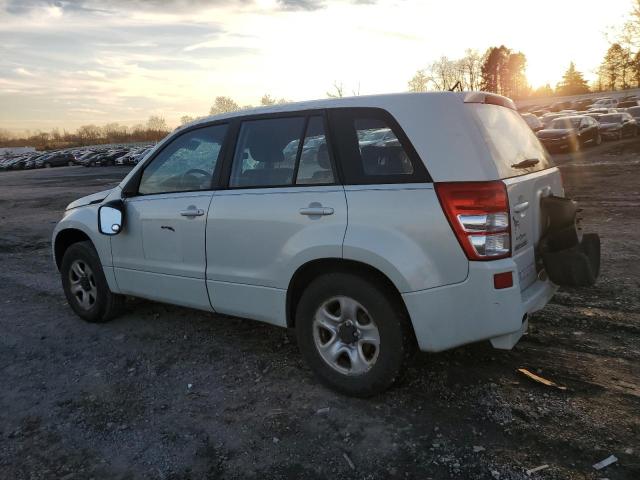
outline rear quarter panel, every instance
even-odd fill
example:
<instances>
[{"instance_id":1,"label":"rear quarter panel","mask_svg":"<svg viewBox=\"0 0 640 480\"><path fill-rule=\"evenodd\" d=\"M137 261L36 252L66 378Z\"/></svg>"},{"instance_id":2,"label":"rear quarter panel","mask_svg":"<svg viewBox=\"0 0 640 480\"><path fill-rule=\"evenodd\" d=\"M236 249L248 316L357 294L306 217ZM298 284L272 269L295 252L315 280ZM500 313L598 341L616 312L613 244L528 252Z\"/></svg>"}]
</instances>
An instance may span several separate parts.
<instances>
[{"instance_id":1,"label":"rear quarter panel","mask_svg":"<svg viewBox=\"0 0 640 480\"><path fill-rule=\"evenodd\" d=\"M343 258L369 264L387 275L401 293L417 291L464 281L468 273L468 262L442 210L432 184L345 186L348 211L348 225L343 246Z\"/></svg>"}]
</instances>

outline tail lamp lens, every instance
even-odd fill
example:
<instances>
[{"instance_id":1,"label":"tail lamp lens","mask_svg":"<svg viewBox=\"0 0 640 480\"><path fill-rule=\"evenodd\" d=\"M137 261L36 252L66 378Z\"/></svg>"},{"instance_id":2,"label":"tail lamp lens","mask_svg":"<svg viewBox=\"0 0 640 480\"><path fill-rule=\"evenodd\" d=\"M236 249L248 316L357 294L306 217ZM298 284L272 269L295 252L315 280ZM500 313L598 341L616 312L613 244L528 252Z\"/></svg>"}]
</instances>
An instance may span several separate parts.
<instances>
[{"instance_id":1,"label":"tail lamp lens","mask_svg":"<svg viewBox=\"0 0 640 480\"><path fill-rule=\"evenodd\" d=\"M489 260L508 257L511 253L510 222L508 198L505 183L498 181L489 182L458 182L436 183L435 188L442 207L463 249L470 260Z\"/></svg>"}]
</instances>

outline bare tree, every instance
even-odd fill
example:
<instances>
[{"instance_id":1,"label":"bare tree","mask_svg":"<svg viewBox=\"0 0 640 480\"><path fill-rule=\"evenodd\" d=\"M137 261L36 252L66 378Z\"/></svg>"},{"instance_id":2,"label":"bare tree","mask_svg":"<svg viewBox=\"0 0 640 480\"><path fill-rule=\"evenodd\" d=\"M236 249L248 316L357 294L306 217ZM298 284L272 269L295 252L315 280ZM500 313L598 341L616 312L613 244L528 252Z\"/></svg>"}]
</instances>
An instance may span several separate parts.
<instances>
[{"instance_id":1,"label":"bare tree","mask_svg":"<svg viewBox=\"0 0 640 480\"><path fill-rule=\"evenodd\" d=\"M333 86L333 90L332 90L326 92L327 97L332 98L343 98L344 96L344 87L342 82L334 81Z\"/></svg>"},{"instance_id":2,"label":"bare tree","mask_svg":"<svg viewBox=\"0 0 640 480\"><path fill-rule=\"evenodd\" d=\"M232 99L226 96L219 96L215 98L214 103L210 110L210 114L214 115L232 112L236 111L240 109L239 105Z\"/></svg>"},{"instance_id":3,"label":"bare tree","mask_svg":"<svg viewBox=\"0 0 640 480\"><path fill-rule=\"evenodd\" d=\"M427 92L429 85L429 78L426 74L424 69L422 70L418 70L412 78L408 83L409 91L414 92Z\"/></svg>"},{"instance_id":4,"label":"bare tree","mask_svg":"<svg viewBox=\"0 0 640 480\"><path fill-rule=\"evenodd\" d=\"M180 125L184 125L189 123L193 121L194 119L194 117L187 115L185 115L180 118Z\"/></svg>"},{"instance_id":5,"label":"bare tree","mask_svg":"<svg viewBox=\"0 0 640 480\"><path fill-rule=\"evenodd\" d=\"M164 118L160 116L151 116L147 121L147 129L151 131L160 132L165 132L169 131L169 129Z\"/></svg>"},{"instance_id":6,"label":"bare tree","mask_svg":"<svg viewBox=\"0 0 640 480\"><path fill-rule=\"evenodd\" d=\"M268 94L269 93L263 95L260 101L261 106L266 106L275 105L276 103L276 99L270 96L272 95Z\"/></svg>"},{"instance_id":7,"label":"bare tree","mask_svg":"<svg viewBox=\"0 0 640 480\"><path fill-rule=\"evenodd\" d=\"M481 84L481 78L482 56L477 50L471 49L467 49L465 52L465 56L460 59L460 69L462 73L462 78L461 82L465 90L480 90Z\"/></svg>"}]
</instances>

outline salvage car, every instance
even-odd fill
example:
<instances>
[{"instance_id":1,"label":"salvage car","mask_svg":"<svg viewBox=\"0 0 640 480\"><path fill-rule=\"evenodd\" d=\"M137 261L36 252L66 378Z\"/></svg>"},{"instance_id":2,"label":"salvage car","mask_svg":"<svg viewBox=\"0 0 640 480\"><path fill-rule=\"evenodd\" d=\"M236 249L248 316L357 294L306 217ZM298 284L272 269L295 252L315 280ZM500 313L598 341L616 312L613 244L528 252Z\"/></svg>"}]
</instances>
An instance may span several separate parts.
<instances>
[{"instance_id":1,"label":"salvage car","mask_svg":"<svg viewBox=\"0 0 640 480\"><path fill-rule=\"evenodd\" d=\"M574 151L578 151L584 144L592 144L599 145L602 140L599 129L599 124L595 119L588 115L575 115L555 119L544 129L537 132L538 137L545 147L551 151L568 149Z\"/></svg>"},{"instance_id":2,"label":"salvage car","mask_svg":"<svg viewBox=\"0 0 640 480\"><path fill-rule=\"evenodd\" d=\"M626 136L638 136L638 127L635 119L630 114L625 112L625 113L606 114L599 117L598 121L600 124L600 131L604 139L614 139L619 140Z\"/></svg>"},{"instance_id":3,"label":"salvage car","mask_svg":"<svg viewBox=\"0 0 640 480\"><path fill-rule=\"evenodd\" d=\"M544 128L544 126L540 120L534 115L530 113L521 114L522 117L530 128L532 129L532 131L536 132Z\"/></svg>"},{"instance_id":4,"label":"salvage car","mask_svg":"<svg viewBox=\"0 0 640 480\"><path fill-rule=\"evenodd\" d=\"M69 305L77 315L88 322L106 322L121 313L127 295L265 322L295 330L301 354L321 381L342 393L367 397L387 389L399 379L416 349L432 353L487 339L496 348L511 349L526 331L530 314L544 307L560 285L592 285L598 276L600 255L598 235L577 233L575 201L565 198L560 171L508 98L488 93L441 92L356 97L272 106L204 118L176 130L157 145L115 188L71 202L52 234L53 255ZM370 145L365 138L386 128L395 140ZM292 142L297 142L297 151L290 160L283 153ZM315 146L307 150L303 168L299 168L306 142Z\"/></svg>"}]
</instances>

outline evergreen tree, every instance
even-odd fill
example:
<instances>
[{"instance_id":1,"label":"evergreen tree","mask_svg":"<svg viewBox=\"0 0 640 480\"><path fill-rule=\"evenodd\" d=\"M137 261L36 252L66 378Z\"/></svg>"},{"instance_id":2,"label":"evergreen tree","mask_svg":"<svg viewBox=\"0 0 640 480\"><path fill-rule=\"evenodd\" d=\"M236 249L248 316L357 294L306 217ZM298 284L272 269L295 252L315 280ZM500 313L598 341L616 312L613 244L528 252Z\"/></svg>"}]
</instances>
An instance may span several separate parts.
<instances>
[{"instance_id":1,"label":"evergreen tree","mask_svg":"<svg viewBox=\"0 0 640 480\"><path fill-rule=\"evenodd\" d=\"M558 95L574 95L590 92L589 87L581 72L577 71L573 62L570 62L569 67L563 76L563 80L557 84L556 91Z\"/></svg>"}]
</instances>

